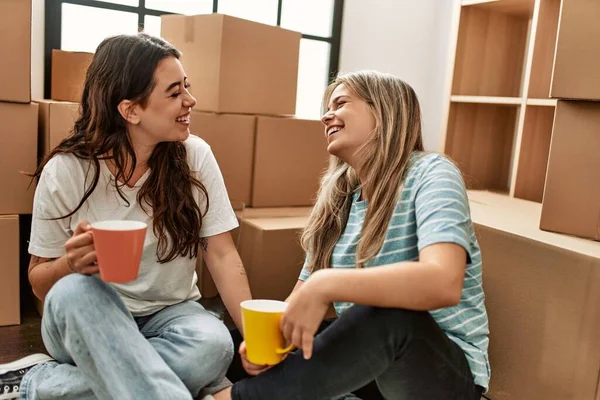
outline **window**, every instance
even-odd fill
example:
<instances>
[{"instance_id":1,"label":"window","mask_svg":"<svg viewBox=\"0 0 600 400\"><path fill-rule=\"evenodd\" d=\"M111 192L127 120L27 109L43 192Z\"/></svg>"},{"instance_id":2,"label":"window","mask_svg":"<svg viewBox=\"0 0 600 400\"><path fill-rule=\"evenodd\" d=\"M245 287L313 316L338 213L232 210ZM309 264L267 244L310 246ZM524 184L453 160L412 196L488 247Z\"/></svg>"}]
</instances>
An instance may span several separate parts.
<instances>
[{"instance_id":1,"label":"window","mask_svg":"<svg viewBox=\"0 0 600 400\"><path fill-rule=\"evenodd\" d=\"M123 33L134 33L141 30L160 37L161 15L173 13L191 15L217 12L297 31L302 32L299 67L296 116L303 118L320 118L321 97L330 78L338 71L342 11L344 0L53 0L46 2L46 67L45 96L49 97L50 89L50 81L51 49L94 52L99 43L107 36Z\"/></svg>"}]
</instances>

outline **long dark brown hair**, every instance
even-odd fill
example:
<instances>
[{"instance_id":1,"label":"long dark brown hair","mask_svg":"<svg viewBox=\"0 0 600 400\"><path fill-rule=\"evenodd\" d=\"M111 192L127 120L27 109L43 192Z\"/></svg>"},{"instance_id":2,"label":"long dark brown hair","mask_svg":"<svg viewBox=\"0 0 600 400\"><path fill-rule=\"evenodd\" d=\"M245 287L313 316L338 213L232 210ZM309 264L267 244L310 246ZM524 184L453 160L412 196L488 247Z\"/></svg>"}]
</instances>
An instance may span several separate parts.
<instances>
[{"instance_id":1,"label":"long dark brown hair","mask_svg":"<svg viewBox=\"0 0 600 400\"><path fill-rule=\"evenodd\" d=\"M81 208L97 186L100 174L100 160L111 160L116 168L114 185L120 197L129 205L128 201L121 189L131 178L136 168L136 156L127 131L127 123L118 110L119 103L126 99L145 108L155 84L154 74L159 62L168 57L180 58L181 53L166 41L140 32L136 35L120 35L105 39L98 47L87 72L81 101L80 114L69 137L65 139L44 158L31 177L38 178L47 162L57 154L72 154L81 159L90 160L90 167L93 171L93 178L75 209L58 219L70 217ZM151 207L154 233L158 239L157 257L160 263L166 263L180 256L197 257L203 213L194 198L194 187L206 198L205 214L208 209L208 194L202 183L193 176L188 164L186 148L182 142L160 142L154 149L148 161L150 173L137 194L137 201L149 216L147 207Z\"/></svg>"}]
</instances>

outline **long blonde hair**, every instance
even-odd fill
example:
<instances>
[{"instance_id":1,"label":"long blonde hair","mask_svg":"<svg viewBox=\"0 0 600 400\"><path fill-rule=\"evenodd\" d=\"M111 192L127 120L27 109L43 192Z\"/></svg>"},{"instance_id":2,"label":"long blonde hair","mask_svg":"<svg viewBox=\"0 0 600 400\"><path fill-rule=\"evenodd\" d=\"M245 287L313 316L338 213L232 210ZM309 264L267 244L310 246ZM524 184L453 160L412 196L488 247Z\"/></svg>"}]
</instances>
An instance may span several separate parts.
<instances>
[{"instance_id":1,"label":"long blonde hair","mask_svg":"<svg viewBox=\"0 0 600 400\"><path fill-rule=\"evenodd\" d=\"M360 182L356 171L339 157L331 156L328 169L322 178L317 200L307 226L301 237L302 246L309 256L308 268L312 271L329 267L334 247L347 223L352 202L352 194L360 187L369 195L369 204L364 221L356 255L357 267L361 268L367 262L378 254L384 242L388 225L398 201L405 174L413 151L423 151L420 106L415 92L407 83L394 76L373 71L360 71L339 76L326 90L323 100L323 109L327 112L327 105L335 88L342 84L351 92L366 102L375 119L375 128L369 139L358 151L363 161L362 169L366 171L366 182Z\"/></svg>"}]
</instances>

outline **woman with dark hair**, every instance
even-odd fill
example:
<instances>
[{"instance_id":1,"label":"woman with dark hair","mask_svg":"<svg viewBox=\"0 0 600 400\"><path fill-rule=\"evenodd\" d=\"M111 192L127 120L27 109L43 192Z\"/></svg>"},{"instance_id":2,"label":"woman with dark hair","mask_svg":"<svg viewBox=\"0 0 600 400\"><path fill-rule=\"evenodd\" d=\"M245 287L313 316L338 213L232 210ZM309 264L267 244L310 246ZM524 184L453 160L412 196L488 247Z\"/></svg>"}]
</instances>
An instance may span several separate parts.
<instances>
[{"instance_id":1,"label":"woman with dark hair","mask_svg":"<svg viewBox=\"0 0 600 400\"><path fill-rule=\"evenodd\" d=\"M195 270L197 256L203 256L234 322L241 329L240 302L251 297L244 269L229 232L238 225L216 161L205 141L189 134L190 113L196 101L188 91L189 84L179 58L181 53L164 40L144 34L110 37L100 44L87 73L79 117L70 136L61 142L43 161L33 175L38 181L35 197L30 245L29 279L36 296L45 301L41 335L51 356L34 355L0 367L0 398L45 399L195 399L204 388L208 394L221 390L224 376L233 356L232 338L224 324L200 305ZM138 279L124 284L109 284L99 279L90 222L111 219L133 220L147 223L148 227Z\"/></svg>"}]
</instances>

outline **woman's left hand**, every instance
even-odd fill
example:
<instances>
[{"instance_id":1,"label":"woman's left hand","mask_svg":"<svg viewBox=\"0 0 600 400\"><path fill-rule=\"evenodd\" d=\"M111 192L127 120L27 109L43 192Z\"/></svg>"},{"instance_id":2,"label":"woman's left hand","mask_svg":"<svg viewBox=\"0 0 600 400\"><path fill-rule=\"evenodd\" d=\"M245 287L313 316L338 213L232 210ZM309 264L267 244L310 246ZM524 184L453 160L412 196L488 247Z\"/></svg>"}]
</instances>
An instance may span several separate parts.
<instances>
[{"instance_id":1,"label":"woman's left hand","mask_svg":"<svg viewBox=\"0 0 600 400\"><path fill-rule=\"evenodd\" d=\"M324 276L316 276L320 274L315 273L296 291L287 299L288 305L280 323L281 330L288 343L293 344L302 351L305 359L310 359L312 355L314 337L328 309L331 302L322 286Z\"/></svg>"}]
</instances>

